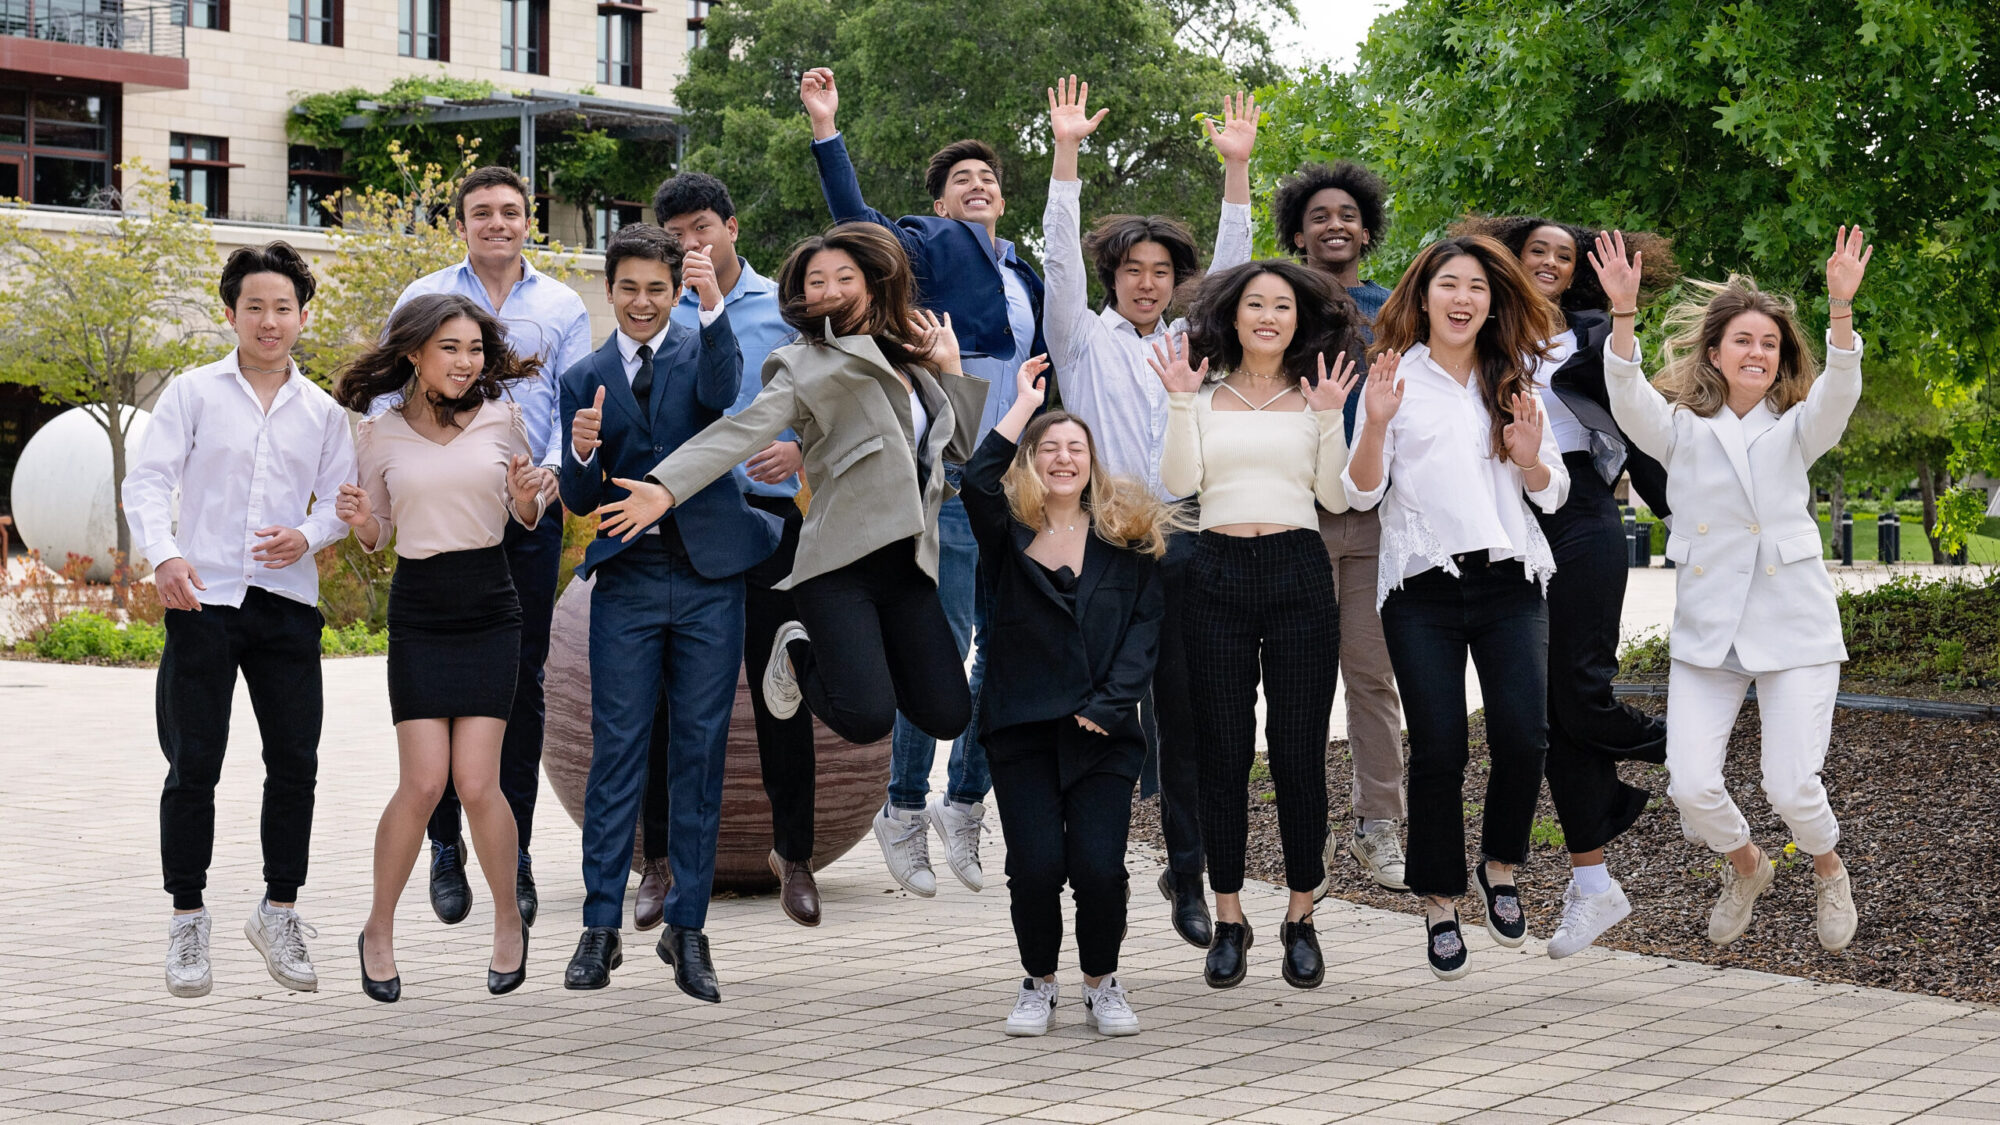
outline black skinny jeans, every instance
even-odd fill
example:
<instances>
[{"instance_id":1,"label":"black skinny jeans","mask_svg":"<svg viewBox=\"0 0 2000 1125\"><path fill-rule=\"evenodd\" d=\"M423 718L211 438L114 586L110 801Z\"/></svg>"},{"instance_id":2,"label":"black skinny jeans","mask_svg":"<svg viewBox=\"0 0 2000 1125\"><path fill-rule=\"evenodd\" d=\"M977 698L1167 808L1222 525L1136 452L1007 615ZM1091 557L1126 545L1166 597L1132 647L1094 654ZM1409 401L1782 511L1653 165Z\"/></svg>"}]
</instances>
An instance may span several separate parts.
<instances>
[{"instance_id":1,"label":"black skinny jeans","mask_svg":"<svg viewBox=\"0 0 2000 1125\"><path fill-rule=\"evenodd\" d=\"M1484 807L1481 855L1498 863L1523 863L1541 784L1547 737L1548 611L1538 584L1526 578L1519 558L1489 564L1481 552L1454 557L1462 573L1457 579L1437 568L1410 578L1381 607L1385 638L1403 701L1410 739L1407 885L1415 893L1455 898L1467 891L1462 783L1469 758L1469 736L1464 676L1468 652L1481 686L1491 765Z\"/></svg>"},{"instance_id":2,"label":"black skinny jeans","mask_svg":"<svg viewBox=\"0 0 2000 1125\"><path fill-rule=\"evenodd\" d=\"M1276 794L1287 887L1299 892L1312 891L1324 878L1323 846L1327 827L1326 762L1331 708L1337 680L1339 619L1331 564L1317 530L1298 529L1256 538L1201 532L1188 568L1184 624L1189 691L1200 738L1199 800L1202 841L1207 854L1211 887L1219 895L1241 892L1247 835L1247 785L1254 755L1255 711L1260 673L1266 702L1266 748Z\"/></svg>"},{"instance_id":3,"label":"black skinny jeans","mask_svg":"<svg viewBox=\"0 0 2000 1125\"><path fill-rule=\"evenodd\" d=\"M962 657L939 599L937 585L915 562L915 543L903 539L847 565L797 584L793 590L799 618L811 639L788 646L806 703L817 717L844 740L865 745L888 736L899 711L925 733L939 740L956 739L969 724L972 704Z\"/></svg>"},{"instance_id":4,"label":"black skinny jeans","mask_svg":"<svg viewBox=\"0 0 2000 1125\"><path fill-rule=\"evenodd\" d=\"M1076 904L1076 937L1081 971L1092 978L1116 973L1127 913L1126 850L1135 777L1100 770L1086 774L1065 790L1060 786L1059 759L1065 745L1104 737L1084 732L1068 717L1002 728L984 737L1005 843L1011 916L1024 972L1038 978L1056 972L1063 935L1061 891L1067 881Z\"/></svg>"},{"instance_id":5,"label":"black skinny jeans","mask_svg":"<svg viewBox=\"0 0 2000 1125\"><path fill-rule=\"evenodd\" d=\"M1165 600L1155 673L1140 713L1158 779L1162 829L1168 853L1168 864L1175 877L1198 880L1204 868L1199 811L1199 738L1189 694L1189 673L1184 624L1188 565L1194 553L1197 536L1190 531L1170 536L1166 553L1157 566ZM1193 501L1184 502L1194 513Z\"/></svg>"},{"instance_id":6,"label":"black skinny jeans","mask_svg":"<svg viewBox=\"0 0 2000 1125\"><path fill-rule=\"evenodd\" d=\"M259 726L265 770L261 822L261 837L267 898L279 902L294 902L307 874L323 708L320 650L321 617L316 608L252 586L240 607L205 605L200 611L168 610L165 615L167 638L156 683L158 737L169 767L160 803L161 849L165 886L178 910L200 909L215 838L215 792L228 742L232 699L240 668Z\"/></svg>"},{"instance_id":7,"label":"black skinny jeans","mask_svg":"<svg viewBox=\"0 0 2000 1125\"><path fill-rule=\"evenodd\" d=\"M789 719L777 719L770 711L762 695L762 680L778 626L797 617L793 592L773 588L791 571L803 518L792 498L745 494L749 505L784 519L781 543L771 557L746 572L744 667L749 685L763 786L772 808L774 849L783 860L809 863L815 843L814 828L816 757L811 713L802 709ZM670 828L666 701L663 695L656 713L649 753L649 770L643 805L643 850L647 860L667 857Z\"/></svg>"}]
</instances>

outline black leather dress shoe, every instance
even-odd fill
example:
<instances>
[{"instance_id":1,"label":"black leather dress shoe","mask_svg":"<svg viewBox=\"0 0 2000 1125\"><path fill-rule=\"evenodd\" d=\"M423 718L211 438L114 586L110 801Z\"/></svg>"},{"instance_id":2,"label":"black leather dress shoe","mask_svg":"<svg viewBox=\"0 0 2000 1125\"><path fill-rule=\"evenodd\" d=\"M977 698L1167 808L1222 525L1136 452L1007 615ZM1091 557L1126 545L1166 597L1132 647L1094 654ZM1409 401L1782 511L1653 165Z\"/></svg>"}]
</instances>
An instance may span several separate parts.
<instances>
[{"instance_id":1,"label":"black leather dress shoe","mask_svg":"<svg viewBox=\"0 0 2000 1125\"><path fill-rule=\"evenodd\" d=\"M609 981L609 973L622 965L619 930L614 927L588 927L580 937L577 948L565 972L564 987L573 990L592 990L605 988Z\"/></svg>"},{"instance_id":2,"label":"black leather dress shoe","mask_svg":"<svg viewBox=\"0 0 2000 1125\"><path fill-rule=\"evenodd\" d=\"M538 894L533 875L531 858L524 852L519 856L516 885L518 910L525 925L532 927L538 912Z\"/></svg>"},{"instance_id":3,"label":"black leather dress shoe","mask_svg":"<svg viewBox=\"0 0 2000 1125\"><path fill-rule=\"evenodd\" d=\"M710 956L708 941L703 930L669 925L656 946L656 951L663 961L673 967L675 983L687 995L706 1002L719 1003L721 999L717 979Z\"/></svg>"},{"instance_id":4,"label":"black leather dress shoe","mask_svg":"<svg viewBox=\"0 0 2000 1125\"><path fill-rule=\"evenodd\" d=\"M452 845L439 845L433 842L433 860L430 872L429 899L436 916L446 925L456 925L468 915L472 904L472 895L464 866L465 852L462 834Z\"/></svg>"},{"instance_id":5,"label":"black leather dress shoe","mask_svg":"<svg viewBox=\"0 0 2000 1125\"><path fill-rule=\"evenodd\" d=\"M1214 938L1206 958L1204 974L1206 983L1212 988L1232 988L1243 980L1247 970L1247 951L1252 946L1253 935L1248 923L1233 923L1219 921L1213 924Z\"/></svg>"},{"instance_id":6,"label":"black leather dress shoe","mask_svg":"<svg viewBox=\"0 0 2000 1125\"><path fill-rule=\"evenodd\" d=\"M1207 948L1212 944L1213 927L1201 876L1197 874L1190 876L1176 874L1169 869L1162 869L1158 884L1161 893L1172 905L1171 917L1174 930L1184 941L1201 948Z\"/></svg>"},{"instance_id":7,"label":"black leather dress shoe","mask_svg":"<svg viewBox=\"0 0 2000 1125\"><path fill-rule=\"evenodd\" d=\"M365 934L357 936L357 950L360 955L361 969L360 974L363 993L370 998L379 1002L390 1003L398 1001L400 997L400 975L384 980L376 980L369 977L365 960Z\"/></svg>"},{"instance_id":8,"label":"black leather dress shoe","mask_svg":"<svg viewBox=\"0 0 2000 1125\"><path fill-rule=\"evenodd\" d=\"M489 992L494 995L500 995L513 991L525 981L529 932L525 917L522 928L522 950L519 964L516 969L504 972L493 969L490 964L487 981Z\"/></svg>"},{"instance_id":9,"label":"black leather dress shoe","mask_svg":"<svg viewBox=\"0 0 2000 1125\"><path fill-rule=\"evenodd\" d=\"M818 926L821 918L820 898L810 864L782 859L773 848L766 858L772 872L780 879L780 903L782 911L796 923L806 926Z\"/></svg>"},{"instance_id":10,"label":"black leather dress shoe","mask_svg":"<svg viewBox=\"0 0 2000 1125\"><path fill-rule=\"evenodd\" d=\"M1318 987L1324 980L1324 964L1310 915L1298 921L1286 921L1281 926L1280 937L1284 952L1282 962L1282 978L1295 988L1308 989Z\"/></svg>"}]
</instances>

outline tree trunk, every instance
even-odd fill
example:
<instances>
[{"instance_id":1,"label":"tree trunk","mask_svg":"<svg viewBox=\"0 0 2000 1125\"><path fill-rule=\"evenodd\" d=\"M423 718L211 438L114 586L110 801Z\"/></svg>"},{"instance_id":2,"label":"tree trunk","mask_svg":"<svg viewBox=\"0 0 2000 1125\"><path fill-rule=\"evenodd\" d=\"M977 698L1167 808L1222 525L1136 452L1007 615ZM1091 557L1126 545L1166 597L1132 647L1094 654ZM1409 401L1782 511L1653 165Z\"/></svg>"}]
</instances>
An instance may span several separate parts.
<instances>
[{"instance_id":1,"label":"tree trunk","mask_svg":"<svg viewBox=\"0 0 2000 1125\"><path fill-rule=\"evenodd\" d=\"M106 416L105 428L111 444L112 478L116 556L112 565L114 604L122 609L127 603L127 585L130 581L132 549L129 525L125 519L122 498L123 479L126 473L126 457L123 403L114 401L105 404Z\"/></svg>"},{"instance_id":2,"label":"tree trunk","mask_svg":"<svg viewBox=\"0 0 2000 1125\"><path fill-rule=\"evenodd\" d=\"M1938 512L1938 483L1927 455L1919 457L1917 468L1919 488L1923 507L1923 526L1934 564L1943 564L1946 560L1937 536Z\"/></svg>"},{"instance_id":3,"label":"tree trunk","mask_svg":"<svg viewBox=\"0 0 2000 1125\"><path fill-rule=\"evenodd\" d=\"M1838 552L1842 516L1845 510L1845 490L1844 473L1835 471L1826 485L1828 496L1830 527L1836 556ZM1815 508L1812 514L1816 523L1817 519L1816 506L1809 501L1809 507Z\"/></svg>"}]
</instances>

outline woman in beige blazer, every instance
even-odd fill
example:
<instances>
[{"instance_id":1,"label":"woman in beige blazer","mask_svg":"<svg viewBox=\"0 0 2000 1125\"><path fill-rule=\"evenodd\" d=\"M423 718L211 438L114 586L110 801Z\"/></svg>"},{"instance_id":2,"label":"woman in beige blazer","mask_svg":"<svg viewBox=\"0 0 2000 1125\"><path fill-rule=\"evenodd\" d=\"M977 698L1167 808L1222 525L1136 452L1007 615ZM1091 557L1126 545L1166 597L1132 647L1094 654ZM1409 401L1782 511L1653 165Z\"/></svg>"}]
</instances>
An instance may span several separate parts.
<instances>
[{"instance_id":1,"label":"woman in beige blazer","mask_svg":"<svg viewBox=\"0 0 2000 1125\"><path fill-rule=\"evenodd\" d=\"M969 722L971 703L962 661L937 595L938 511L949 493L942 462L969 460L988 383L964 374L950 320L912 308L912 270L896 238L876 226L844 223L795 247L778 276L784 316L802 338L770 352L763 369L765 388L745 410L715 422L660 463L644 480L615 480L632 495L600 508L604 534L636 535L663 516L678 496L691 496L789 428L798 434L811 495L792 573L780 586L794 591L800 619L779 627L764 678L764 696L774 716L789 718L802 702L843 739L865 744L887 736L899 709L927 734L945 741L959 736Z\"/></svg>"},{"instance_id":2,"label":"woman in beige blazer","mask_svg":"<svg viewBox=\"0 0 2000 1125\"><path fill-rule=\"evenodd\" d=\"M1762 726L1763 787L1800 849L1813 856L1818 938L1827 950L1845 949L1858 926L1848 874L1835 850L1839 829L1821 779L1844 648L1835 592L1822 560L1808 468L1839 440L1861 393L1862 342L1853 329L1853 300L1871 253L1860 229L1842 228L1825 270L1829 315L1825 374L1820 376L1790 300L1762 292L1745 277L1709 287L1711 297L1671 313L1666 367L1651 385L1639 365L1633 318L1640 277L1640 255L1628 258L1621 234L1599 235L1591 259L1610 301L1614 327L1604 355L1608 394L1615 420L1639 448L1666 466L1673 524L1666 555L1678 565L1666 745L1671 795L1680 811L1686 835L1729 857L1708 932L1713 943L1728 944L1748 930L1757 899L1777 875L1725 787L1722 764L1747 686L1756 682Z\"/></svg>"}]
</instances>

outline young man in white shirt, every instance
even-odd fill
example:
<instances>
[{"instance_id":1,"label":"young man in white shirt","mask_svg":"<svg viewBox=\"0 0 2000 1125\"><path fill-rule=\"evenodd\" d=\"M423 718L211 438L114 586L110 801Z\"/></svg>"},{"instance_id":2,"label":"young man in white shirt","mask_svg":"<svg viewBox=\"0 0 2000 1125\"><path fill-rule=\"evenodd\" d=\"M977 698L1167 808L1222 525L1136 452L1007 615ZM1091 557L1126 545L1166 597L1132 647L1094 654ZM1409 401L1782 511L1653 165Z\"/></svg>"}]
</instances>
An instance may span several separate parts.
<instances>
[{"instance_id":1,"label":"young man in white shirt","mask_svg":"<svg viewBox=\"0 0 2000 1125\"><path fill-rule=\"evenodd\" d=\"M220 361L181 374L164 389L123 487L125 517L153 572L165 611L167 638L157 680L158 737L170 767L161 799L161 850L166 889L175 900L164 973L171 995L196 998L211 991L210 920L203 897L214 838L214 793L227 747L232 697L240 668L258 719L265 770L261 833L266 894L244 928L276 982L294 991L317 991L317 981L294 902L306 876L323 705L316 552L347 534L333 506L340 485L355 480L355 456L346 414L325 391L301 376L289 355L304 325L316 282L304 260L284 242L235 251L225 265L218 288L239 345Z\"/></svg>"}]
</instances>

